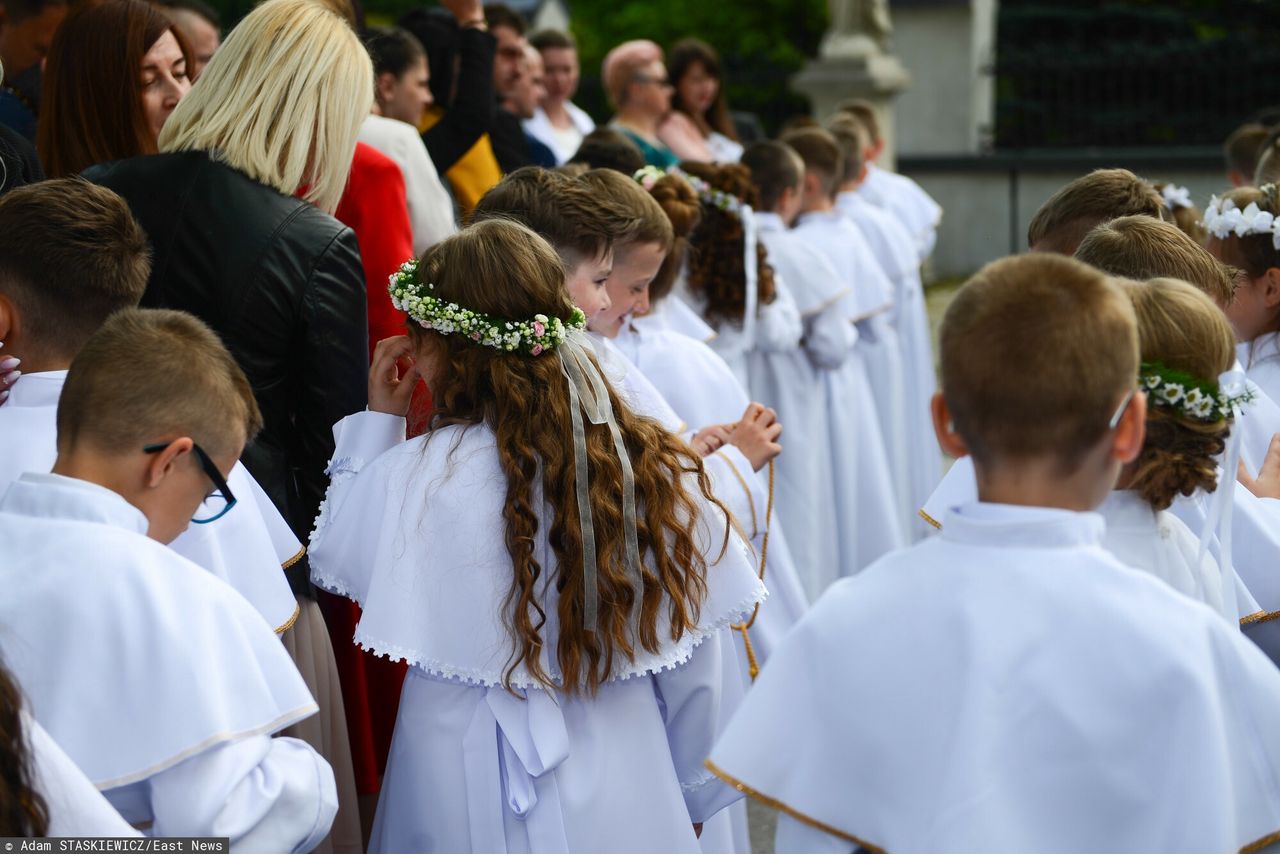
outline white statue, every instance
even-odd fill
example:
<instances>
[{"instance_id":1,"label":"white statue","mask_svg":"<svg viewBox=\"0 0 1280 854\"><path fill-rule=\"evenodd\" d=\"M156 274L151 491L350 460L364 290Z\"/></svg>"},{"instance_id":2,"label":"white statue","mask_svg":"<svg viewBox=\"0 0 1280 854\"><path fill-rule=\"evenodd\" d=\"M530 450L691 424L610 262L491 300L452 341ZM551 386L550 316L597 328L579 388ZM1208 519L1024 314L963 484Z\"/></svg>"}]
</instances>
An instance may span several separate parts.
<instances>
[{"instance_id":1,"label":"white statue","mask_svg":"<svg viewBox=\"0 0 1280 854\"><path fill-rule=\"evenodd\" d=\"M829 0L830 26L824 38L820 52L824 58L856 58L888 53L892 29L887 0Z\"/></svg>"}]
</instances>

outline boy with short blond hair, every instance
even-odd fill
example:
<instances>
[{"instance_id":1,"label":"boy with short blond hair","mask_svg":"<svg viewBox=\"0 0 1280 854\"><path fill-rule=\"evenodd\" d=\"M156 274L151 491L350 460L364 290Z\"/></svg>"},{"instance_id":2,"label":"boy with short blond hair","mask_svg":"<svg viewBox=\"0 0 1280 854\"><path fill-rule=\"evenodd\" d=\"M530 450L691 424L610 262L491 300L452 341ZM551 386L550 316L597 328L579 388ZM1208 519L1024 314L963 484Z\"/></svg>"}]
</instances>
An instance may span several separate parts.
<instances>
[{"instance_id":1,"label":"boy with short blond hair","mask_svg":"<svg viewBox=\"0 0 1280 854\"><path fill-rule=\"evenodd\" d=\"M56 457L56 410L70 363L92 334L115 312L138 305L150 274L150 250L146 235L122 198L107 188L75 178L49 180L12 191L0 199L0 335L6 360L20 368L16 381L0 392L0 483L0 494L24 471L48 472ZM228 478L240 502L236 512L208 524L194 526L171 544L173 549L236 588L281 633L295 618L299 609L280 567L300 555L301 545L245 468L237 463ZM118 417L109 406L93 413L106 424ZM143 398L151 392L143 386L125 389Z\"/></svg>"},{"instance_id":2,"label":"boy with short blond hair","mask_svg":"<svg viewBox=\"0 0 1280 854\"><path fill-rule=\"evenodd\" d=\"M1160 221L1145 215L1118 217L1095 227L1084 238L1074 254L1075 258L1110 274L1138 280L1166 277L1190 282L1211 298L1220 308L1230 305L1236 284L1236 272L1219 261L1172 223Z\"/></svg>"},{"instance_id":3,"label":"boy with short blond hair","mask_svg":"<svg viewBox=\"0 0 1280 854\"><path fill-rule=\"evenodd\" d=\"M1027 241L1031 251L1072 255L1087 233L1101 223L1122 216L1143 215L1157 219L1166 218L1166 208L1161 194L1148 182L1126 169L1098 169L1072 181L1060 189L1038 209L1028 228Z\"/></svg>"},{"instance_id":4,"label":"boy with short blond hair","mask_svg":"<svg viewBox=\"0 0 1280 854\"><path fill-rule=\"evenodd\" d=\"M1139 356L1133 308L1112 279L1069 258L1035 255L998 260L973 277L950 305L941 332L942 389L933 406L938 437L948 452L974 454L980 499L952 510L940 536L892 555L832 588L779 648L712 753L707 766L720 777L781 810L777 850L815 852L894 851L1179 852L1257 850L1280 829L1280 796L1272 781L1280 756L1280 732L1266 724L1280 700L1280 671L1211 610L1153 577L1118 563L1101 549L1102 520L1093 512L1144 443L1145 399L1137 387Z\"/></svg>"},{"instance_id":5,"label":"boy with short blond hair","mask_svg":"<svg viewBox=\"0 0 1280 854\"><path fill-rule=\"evenodd\" d=\"M29 699L36 718L127 820L159 836L226 836L245 850L309 850L327 834L337 806L332 770L309 745L273 734L318 711L304 682L267 621L231 587L164 546L190 525L236 510L227 476L262 421L247 380L218 338L205 324L182 312L124 309L112 315L81 349L68 372L58 405L57 457L51 473L26 472L0 497L0 623L5 627L0 646Z\"/></svg>"}]
</instances>

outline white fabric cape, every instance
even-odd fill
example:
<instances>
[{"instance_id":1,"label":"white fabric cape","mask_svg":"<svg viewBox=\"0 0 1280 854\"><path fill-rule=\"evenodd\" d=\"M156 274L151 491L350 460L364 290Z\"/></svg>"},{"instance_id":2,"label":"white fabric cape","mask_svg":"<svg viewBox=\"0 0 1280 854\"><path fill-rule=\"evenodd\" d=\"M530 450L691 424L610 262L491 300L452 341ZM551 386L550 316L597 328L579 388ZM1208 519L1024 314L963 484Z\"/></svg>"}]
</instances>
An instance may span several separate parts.
<instances>
[{"instance_id":1,"label":"white fabric cape","mask_svg":"<svg viewBox=\"0 0 1280 854\"><path fill-rule=\"evenodd\" d=\"M373 653L403 660L429 674L481 686L502 686L512 645L503 603L510 587L511 559L502 533L505 483L491 431L484 426L442 428L422 437L403 442L404 420L369 411L348 417L334 427L337 449L329 468L331 484L311 538L312 580L322 588L352 599L364 609L354 639ZM765 596L744 543L735 534L719 563L708 566L708 592L699 627L653 653L639 650L634 661L615 663L614 680L654 673L682 664L703 638L737 620ZM709 504L698 530L701 549L711 563L718 554L724 531ZM547 542L549 518L542 509L536 549L548 585L552 585L554 558ZM511 674L510 684L526 690L542 687L522 665ZM545 634L555 635L554 586L544 590L548 622ZM542 652L542 669L553 679L560 678L550 643ZM659 619L658 637L667 636L665 609Z\"/></svg>"},{"instance_id":2,"label":"white fabric cape","mask_svg":"<svg viewBox=\"0 0 1280 854\"><path fill-rule=\"evenodd\" d=\"M701 342L662 328L654 329L648 318L637 318L614 340L621 351L649 378L682 418L695 427L731 423L739 419L749 404L747 395L722 359ZM766 530L769 536L765 584L770 593L770 601L761 608L750 632L753 648L761 663L803 614L808 605L778 512L775 475L774 517L768 522L762 515L741 521L756 553L756 565ZM766 470L740 472L744 479L767 480Z\"/></svg>"},{"instance_id":3,"label":"white fabric cape","mask_svg":"<svg viewBox=\"0 0 1280 854\"><path fill-rule=\"evenodd\" d=\"M142 835L123 819L83 773L40 725L23 710L22 721L27 737L34 774L33 787L44 799L49 813L48 837L110 836L115 837L134 837Z\"/></svg>"},{"instance_id":4,"label":"white fabric cape","mask_svg":"<svg viewBox=\"0 0 1280 854\"><path fill-rule=\"evenodd\" d=\"M257 611L229 586L145 535L147 518L116 493L86 482L49 474L25 473L11 485L0 502L0 644L30 703L31 712L100 790L123 786L150 777L212 747L256 735L274 733L318 711L288 654Z\"/></svg>"},{"instance_id":5,"label":"white fabric cape","mask_svg":"<svg viewBox=\"0 0 1280 854\"><path fill-rule=\"evenodd\" d=\"M249 601L278 633L293 625L299 608L282 570L299 560L305 551L268 497L241 463L234 465L227 482L238 503L223 517L203 525L191 524L169 547L230 585ZM0 409L0 492L25 471L49 473L56 459L56 407L67 374L66 370L24 374L11 389L10 397Z\"/></svg>"},{"instance_id":6,"label":"white fabric cape","mask_svg":"<svg viewBox=\"0 0 1280 854\"><path fill-rule=\"evenodd\" d=\"M911 236L891 214L871 204L856 192L842 192L837 197L837 208L859 228L883 270L894 285L894 309L890 318L898 337L902 360L903 384L904 439L907 480L900 486L910 510L921 505L941 476L941 456L932 425L930 405L936 386L936 374L919 260ZM912 519L908 531L916 539L928 532L920 519Z\"/></svg>"},{"instance_id":7,"label":"white fabric cape","mask_svg":"<svg viewBox=\"0 0 1280 854\"><path fill-rule=\"evenodd\" d=\"M897 425L899 412L892 403L895 392L893 364L897 349L883 332L881 315L892 307L890 286L856 228L836 211L825 213L804 215L791 235L826 259L844 287L852 290L843 296L837 309L847 320L857 322L857 338L840 368L824 372L823 380L828 386L828 433L833 437L832 455L840 547L839 576L854 574L882 555L905 544L904 530L908 516L894 472L903 470L901 457L892 451L903 446L887 440L885 425ZM877 384L890 406L882 414L880 399L873 390ZM891 435L901 438L901 430L893 426ZM822 591L810 589L811 597Z\"/></svg>"},{"instance_id":8,"label":"white fabric cape","mask_svg":"<svg viewBox=\"0 0 1280 854\"><path fill-rule=\"evenodd\" d=\"M1218 573L1219 540L1213 535L1205 562L1197 568L1198 539L1206 521L1205 496L1178 497L1170 509L1154 515L1148 523L1128 501L1113 491L1102 508L1108 524L1108 534L1104 546L1122 562L1166 580L1174 588L1221 611L1221 606L1192 592L1214 582L1204 578L1204 572ZM1260 611L1280 609L1280 577L1271 570L1280 551L1280 516L1271 517L1271 510L1259 506L1260 501L1241 486L1233 489L1233 574L1240 621L1245 624L1258 620ZM957 459L920 512L920 516L936 528L952 509L978 500L976 478L971 456ZM1125 532L1113 538L1110 530L1113 519ZM1217 599L1221 601L1222 589L1220 574L1216 582ZM1155 543L1150 538L1167 538L1171 541ZM1280 513L1280 502L1270 501L1276 511ZM1265 531L1275 529L1268 542Z\"/></svg>"},{"instance_id":9,"label":"white fabric cape","mask_svg":"<svg viewBox=\"0 0 1280 854\"><path fill-rule=\"evenodd\" d=\"M866 176L858 191L874 204L892 213L915 239L921 264L931 255L936 244L937 228L942 218L942 208L916 182L905 176L882 169L874 164L868 163Z\"/></svg>"},{"instance_id":10,"label":"white fabric cape","mask_svg":"<svg viewBox=\"0 0 1280 854\"><path fill-rule=\"evenodd\" d=\"M833 387L826 375L843 367L857 340L857 330L842 313L839 299L849 291L823 255L790 232L777 214L763 213L757 216L761 239L767 249L776 280L786 285L801 315L804 331L801 348L760 354L752 363L752 397L776 410L784 429L784 453L776 460L776 510L788 532L791 550L809 597L814 600L840 573L839 518L836 511L837 479L849 476L832 468L833 442L848 443L852 436L832 433L828 413L848 403L830 397Z\"/></svg>"},{"instance_id":11,"label":"white fabric cape","mask_svg":"<svg viewBox=\"0 0 1280 854\"><path fill-rule=\"evenodd\" d=\"M945 518L942 534L892 556L830 590L781 646L713 751L709 765L727 781L848 844L898 854L1121 851L1142 854L1234 852L1280 831L1280 729L1273 724L1280 704L1280 672L1252 645L1207 608L1152 578L1124 567L1099 547L1104 523L1096 514L971 503Z\"/></svg>"}]
</instances>

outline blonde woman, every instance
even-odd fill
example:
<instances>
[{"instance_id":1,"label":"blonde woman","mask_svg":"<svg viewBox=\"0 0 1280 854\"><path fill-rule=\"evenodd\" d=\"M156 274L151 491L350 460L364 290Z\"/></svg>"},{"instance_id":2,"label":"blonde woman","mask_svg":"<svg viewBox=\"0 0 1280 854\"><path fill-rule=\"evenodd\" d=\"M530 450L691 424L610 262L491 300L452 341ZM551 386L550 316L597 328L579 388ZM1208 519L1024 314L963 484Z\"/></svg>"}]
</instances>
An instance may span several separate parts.
<instances>
[{"instance_id":1,"label":"blonde woman","mask_svg":"<svg viewBox=\"0 0 1280 854\"><path fill-rule=\"evenodd\" d=\"M370 58L347 22L312 0L267 0L237 26L203 72L199 82L170 115L159 138L160 154L95 166L84 175L124 196L151 239L155 261L143 304L186 310L204 320L219 334L251 382L266 425L242 459L302 540L308 535L327 484L324 470L334 447L329 425L365 405L368 360L365 285L354 233L332 217L346 182L360 125L371 109L374 87ZM298 622L284 637L322 709L299 734L318 748L335 769L341 805L329 850L360 850L347 734L331 646L308 584L304 558L287 569L302 607Z\"/></svg>"}]
</instances>

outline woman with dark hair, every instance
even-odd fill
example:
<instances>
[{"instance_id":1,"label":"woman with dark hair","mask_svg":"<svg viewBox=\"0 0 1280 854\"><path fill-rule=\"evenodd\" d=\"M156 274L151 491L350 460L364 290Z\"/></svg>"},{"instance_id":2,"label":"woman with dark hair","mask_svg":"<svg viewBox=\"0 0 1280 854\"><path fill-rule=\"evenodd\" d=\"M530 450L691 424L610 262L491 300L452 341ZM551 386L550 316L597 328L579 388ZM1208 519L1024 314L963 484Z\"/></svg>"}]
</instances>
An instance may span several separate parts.
<instances>
[{"instance_id":1,"label":"woman with dark hair","mask_svg":"<svg viewBox=\"0 0 1280 854\"><path fill-rule=\"evenodd\" d=\"M729 112L721 83L720 59L711 45L690 37L677 43L669 54L668 69L674 92L671 103L672 112L659 130L660 137L683 160L706 162L734 163L740 159L743 150Z\"/></svg>"},{"instance_id":2,"label":"woman with dark hair","mask_svg":"<svg viewBox=\"0 0 1280 854\"><path fill-rule=\"evenodd\" d=\"M72 176L95 164L158 152L158 134L171 113L191 87L187 71L191 58L187 46L167 15L143 0L112 0L86 8L67 19L54 38L45 68L41 111L37 131L37 149L49 178Z\"/></svg>"}]
</instances>

